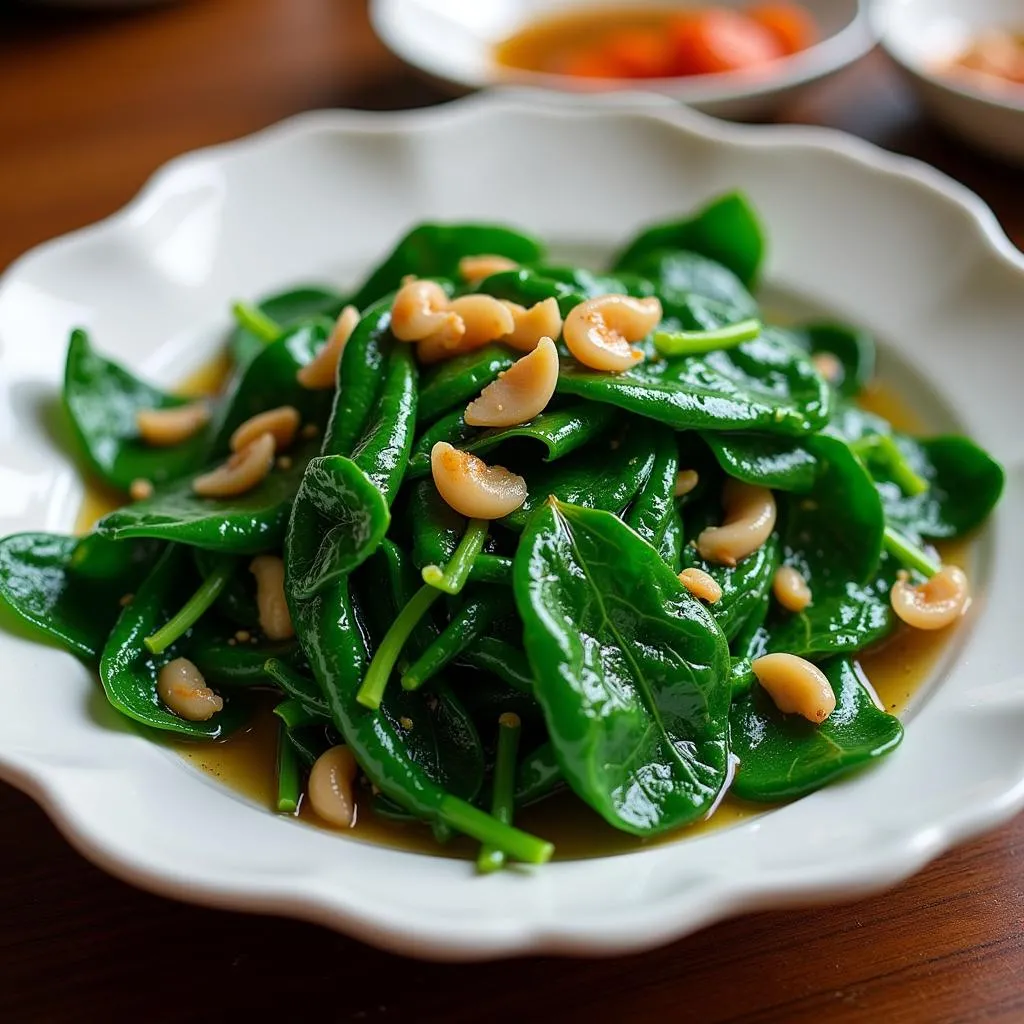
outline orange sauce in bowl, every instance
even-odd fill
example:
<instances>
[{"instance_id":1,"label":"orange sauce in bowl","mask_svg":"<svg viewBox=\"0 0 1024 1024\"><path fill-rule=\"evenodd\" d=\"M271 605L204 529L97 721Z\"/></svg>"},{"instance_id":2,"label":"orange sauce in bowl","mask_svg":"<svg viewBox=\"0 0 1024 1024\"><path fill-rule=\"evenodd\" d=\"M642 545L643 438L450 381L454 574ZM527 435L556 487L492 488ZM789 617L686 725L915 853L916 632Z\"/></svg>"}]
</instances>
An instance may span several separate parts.
<instances>
[{"instance_id":1,"label":"orange sauce in bowl","mask_svg":"<svg viewBox=\"0 0 1024 1024\"><path fill-rule=\"evenodd\" d=\"M1003 91L1016 89L1024 92L1024 31L1013 32L1002 28L993 28L979 33L971 42L967 49L953 61L945 63L939 70L960 76L963 80L969 78L979 87Z\"/></svg>"},{"instance_id":2,"label":"orange sauce in bowl","mask_svg":"<svg viewBox=\"0 0 1024 1024\"><path fill-rule=\"evenodd\" d=\"M494 60L504 67L566 76L579 79L649 79L756 70L810 46L817 40L818 30L809 11L793 2L753 3L744 11L714 6L701 7L659 6L598 7L578 9L534 20L495 47Z\"/></svg>"}]
</instances>

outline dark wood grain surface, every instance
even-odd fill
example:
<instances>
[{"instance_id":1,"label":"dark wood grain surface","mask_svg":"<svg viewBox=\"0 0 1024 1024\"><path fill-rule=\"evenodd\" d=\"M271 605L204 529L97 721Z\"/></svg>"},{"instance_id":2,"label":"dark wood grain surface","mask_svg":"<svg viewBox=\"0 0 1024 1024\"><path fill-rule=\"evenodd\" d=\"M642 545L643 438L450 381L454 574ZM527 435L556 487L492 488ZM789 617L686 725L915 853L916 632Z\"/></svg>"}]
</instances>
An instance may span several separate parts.
<instances>
[{"instance_id":1,"label":"dark wood grain surface","mask_svg":"<svg viewBox=\"0 0 1024 1024\"><path fill-rule=\"evenodd\" d=\"M935 1022L1024 1021L1024 818L947 856L888 895L842 907L756 914L722 924L654 953L605 961L532 960L469 966L438 966L395 958L308 924L194 908L149 895L113 880L77 856L28 797L0 785L0 1021L161 1021L254 1019L368 1021L824 1021ZM109 214L129 199L154 169L179 152L245 134L299 110L327 106L394 107L420 105L445 99L393 59L372 35L361 0L196 0L129 14L61 14L0 3L0 268L34 244ZM1024 174L986 160L931 128L885 60L874 55L787 111L786 119L837 126L934 163L976 190L991 204L1016 243L1024 245Z\"/></svg>"}]
</instances>

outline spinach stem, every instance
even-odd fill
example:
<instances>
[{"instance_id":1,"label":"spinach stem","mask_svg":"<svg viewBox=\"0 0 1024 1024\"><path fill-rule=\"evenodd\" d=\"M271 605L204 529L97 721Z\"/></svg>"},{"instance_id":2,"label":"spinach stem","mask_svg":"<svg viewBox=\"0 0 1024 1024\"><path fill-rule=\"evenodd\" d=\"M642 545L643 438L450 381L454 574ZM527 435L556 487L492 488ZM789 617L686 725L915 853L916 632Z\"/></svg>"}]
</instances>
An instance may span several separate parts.
<instances>
[{"instance_id":1,"label":"spinach stem","mask_svg":"<svg viewBox=\"0 0 1024 1024\"><path fill-rule=\"evenodd\" d=\"M359 703L373 711L379 708L388 681L404 646L414 629L432 605L441 595L442 591L425 584L410 599L391 625L373 656L364 679L355 697Z\"/></svg>"},{"instance_id":2,"label":"spinach stem","mask_svg":"<svg viewBox=\"0 0 1024 1024\"><path fill-rule=\"evenodd\" d=\"M405 690L416 690L432 678L466 649L483 635L493 620L497 606L485 597L468 600L453 616L449 623L411 666L407 666L403 672L401 682Z\"/></svg>"},{"instance_id":3,"label":"spinach stem","mask_svg":"<svg viewBox=\"0 0 1024 1024\"><path fill-rule=\"evenodd\" d=\"M297 699L285 699L275 706L274 713L288 729L292 729L325 723L325 716L316 712Z\"/></svg>"},{"instance_id":4,"label":"spinach stem","mask_svg":"<svg viewBox=\"0 0 1024 1024\"><path fill-rule=\"evenodd\" d=\"M439 814L442 820L457 830L483 843L488 843L503 851L506 856L525 863L540 864L548 861L554 850L553 844L500 821L491 815L450 794L446 794L440 801Z\"/></svg>"},{"instance_id":5,"label":"spinach stem","mask_svg":"<svg viewBox=\"0 0 1024 1024\"><path fill-rule=\"evenodd\" d=\"M705 331L692 331L684 330L655 332L653 339L654 345L659 353L666 356L680 356L701 354L716 350L731 348L757 337L763 326L757 318L749 318L735 323Z\"/></svg>"},{"instance_id":6,"label":"spinach stem","mask_svg":"<svg viewBox=\"0 0 1024 1024\"><path fill-rule=\"evenodd\" d=\"M876 461L882 464L889 473L893 481L907 497L911 497L921 494L929 489L929 482L914 471L908 460L891 436L882 434L873 434L860 439L850 446L854 453L864 462Z\"/></svg>"},{"instance_id":7,"label":"spinach stem","mask_svg":"<svg viewBox=\"0 0 1024 1024\"><path fill-rule=\"evenodd\" d=\"M482 550L490 526L486 520L470 519L457 548L443 570L437 565L426 565L422 571L422 578L427 585L451 595L460 593L468 579L476 559Z\"/></svg>"},{"instance_id":8,"label":"spinach stem","mask_svg":"<svg viewBox=\"0 0 1024 1024\"><path fill-rule=\"evenodd\" d=\"M166 624L144 640L144 644L152 654L161 654L189 630L210 607L223 590L233 575L236 563L233 559L224 558L218 563L182 607Z\"/></svg>"},{"instance_id":9,"label":"spinach stem","mask_svg":"<svg viewBox=\"0 0 1024 1024\"><path fill-rule=\"evenodd\" d=\"M297 753L288 737L286 725L282 722L278 735L277 764L277 791L276 806L279 813L294 814L298 810L301 794L300 764Z\"/></svg>"},{"instance_id":10,"label":"spinach stem","mask_svg":"<svg viewBox=\"0 0 1024 1024\"><path fill-rule=\"evenodd\" d=\"M272 679L284 693L286 697L305 708L311 714L317 714L322 718L330 718L329 707L318 690L314 681L309 679L285 662L276 658L270 658L263 665L264 673Z\"/></svg>"},{"instance_id":11,"label":"spinach stem","mask_svg":"<svg viewBox=\"0 0 1024 1024\"><path fill-rule=\"evenodd\" d=\"M492 816L502 824L511 825L513 816L518 748L521 731L521 723L518 715L507 711L500 716L491 808ZM477 858L477 869L482 873L490 873L504 867L506 860L505 852L490 843L484 842Z\"/></svg>"},{"instance_id":12,"label":"spinach stem","mask_svg":"<svg viewBox=\"0 0 1024 1024\"><path fill-rule=\"evenodd\" d=\"M941 565L932 558L920 547L914 544L906 537L891 527L887 526L884 533L884 548L906 567L917 571L929 579L941 570Z\"/></svg>"},{"instance_id":13,"label":"spinach stem","mask_svg":"<svg viewBox=\"0 0 1024 1024\"><path fill-rule=\"evenodd\" d=\"M232 314L238 326L246 329L266 343L274 342L281 334L282 329L279 324L257 307L241 302L234 302L232 306Z\"/></svg>"}]
</instances>

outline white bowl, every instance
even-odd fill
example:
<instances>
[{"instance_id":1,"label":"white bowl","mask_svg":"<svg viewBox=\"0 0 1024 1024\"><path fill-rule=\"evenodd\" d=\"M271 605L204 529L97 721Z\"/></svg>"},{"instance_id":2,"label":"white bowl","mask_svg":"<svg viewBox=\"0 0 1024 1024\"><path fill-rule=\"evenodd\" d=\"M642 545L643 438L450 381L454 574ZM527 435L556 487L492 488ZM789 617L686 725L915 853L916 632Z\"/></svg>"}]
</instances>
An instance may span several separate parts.
<instances>
[{"instance_id":1,"label":"white bowl","mask_svg":"<svg viewBox=\"0 0 1024 1024\"><path fill-rule=\"evenodd\" d=\"M640 88L666 95L706 113L737 119L765 118L803 87L831 75L866 54L874 45L864 4L858 0L802 0L822 29L822 41L802 52L780 60L774 73L760 77L737 73L646 80L584 79L502 67L491 58L494 46L535 19L594 5L594 0L388 0L373 0L370 10L373 26L384 43L406 62L463 91L498 85L520 85L548 89L589 92ZM610 7L652 7L643 0L604 0ZM749 0L716 0L724 6L746 7ZM674 7L699 6L698 0L683 1Z\"/></svg>"},{"instance_id":2,"label":"white bowl","mask_svg":"<svg viewBox=\"0 0 1024 1024\"><path fill-rule=\"evenodd\" d=\"M772 289L822 306L883 335L882 369L940 426L966 429L1009 467L1008 491L980 546L975 614L961 631L934 690L917 704L900 751L872 770L730 829L625 855L477 877L470 863L369 846L276 816L252 804L129 727L106 704L91 674L66 654L0 633L0 775L37 798L76 847L121 877L172 896L223 906L310 918L388 948L426 957L460 959L531 953L620 953L660 944L729 914L757 908L857 896L895 883L958 841L1005 820L1024 804L1024 682L1018 649L1024 565L1024 440L1019 397L1019 328L1024 319L1024 262L980 200L933 170L838 134L807 128L741 128L707 120L669 101L625 95L539 105L535 97L491 92L443 108L396 114L326 112L304 115L245 140L184 156L162 169L125 211L23 256L0 281L0 531L71 528L84 489L67 449L50 430L69 327L85 325L105 351L157 380L172 381L209 358L228 324L227 302L304 279L351 281L410 224L421 219L499 218L544 235L563 250L608 251L642 223L690 208L726 188L745 188L764 216L771 243L768 274Z\"/></svg>"},{"instance_id":3,"label":"white bowl","mask_svg":"<svg viewBox=\"0 0 1024 1024\"><path fill-rule=\"evenodd\" d=\"M987 88L969 75L946 72L943 66L962 54L979 31L994 27L1024 30L1024 4L1019 0L877 0L871 14L884 50L902 67L929 112L951 131L988 152L1014 162L1024 163L1024 88Z\"/></svg>"}]
</instances>

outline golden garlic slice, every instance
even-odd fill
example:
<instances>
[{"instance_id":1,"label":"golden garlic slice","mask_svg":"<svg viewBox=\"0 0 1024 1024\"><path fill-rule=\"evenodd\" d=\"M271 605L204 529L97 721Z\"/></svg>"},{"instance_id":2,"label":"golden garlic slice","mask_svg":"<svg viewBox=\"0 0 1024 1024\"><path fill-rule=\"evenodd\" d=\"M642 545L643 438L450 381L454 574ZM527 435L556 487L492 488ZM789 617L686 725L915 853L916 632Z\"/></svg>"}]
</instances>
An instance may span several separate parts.
<instances>
[{"instance_id":1,"label":"golden garlic slice","mask_svg":"<svg viewBox=\"0 0 1024 1024\"><path fill-rule=\"evenodd\" d=\"M516 361L511 367L483 389L479 397L469 404L463 418L468 425L486 427L505 427L527 422L545 409L554 393L559 373L559 357L553 341L549 338L543 338L534 350Z\"/></svg>"},{"instance_id":2,"label":"golden garlic slice","mask_svg":"<svg viewBox=\"0 0 1024 1024\"><path fill-rule=\"evenodd\" d=\"M582 364L593 369L611 372L621 372L627 370L643 359L643 352L632 347L632 343L641 340L655 328L662 318L662 308L659 300L653 297L640 299L624 295L611 294L588 300L574 307L566 318L563 328L563 338L572 355Z\"/></svg>"},{"instance_id":3,"label":"golden garlic slice","mask_svg":"<svg viewBox=\"0 0 1024 1024\"><path fill-rule=\"evenodd\" d=\"M500 339L502 343L520 351L532 351L543 337L557 339L562 332L563 322L557 301L553 296L539 302L528 308L503 299L503 303L513 316L514 327L511 332Z\"/></svg>"},{"instance_id":4,"label":"golden garlic slice","mask_svg":"<svg viewBox=\"0 0 1024 1024\"><path fill-rule=\"evenodd\" d=\"M527 485L523 478L500 466L490 466L472 454L456 449L446 442L436 442L431 451L431 469L434 482L442 499L453 509L466 517L489 520L502 518L521 506L527 498Z\"/></svg>"}]
</instances>

